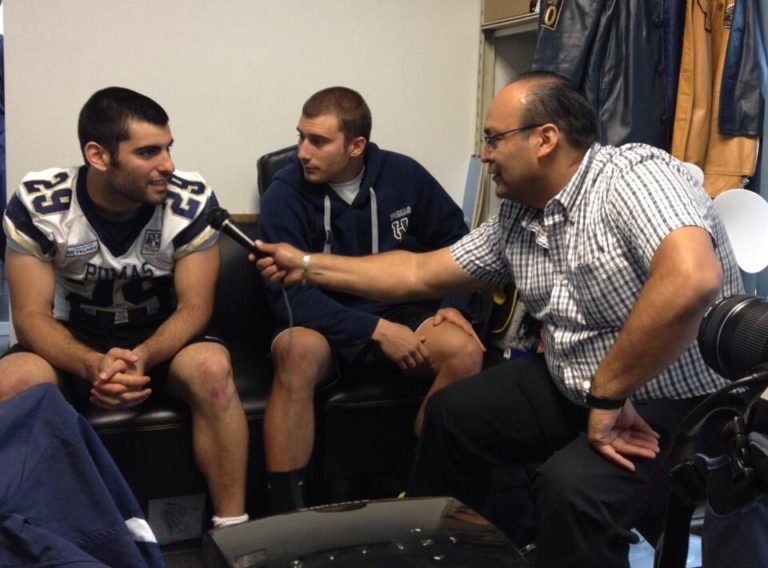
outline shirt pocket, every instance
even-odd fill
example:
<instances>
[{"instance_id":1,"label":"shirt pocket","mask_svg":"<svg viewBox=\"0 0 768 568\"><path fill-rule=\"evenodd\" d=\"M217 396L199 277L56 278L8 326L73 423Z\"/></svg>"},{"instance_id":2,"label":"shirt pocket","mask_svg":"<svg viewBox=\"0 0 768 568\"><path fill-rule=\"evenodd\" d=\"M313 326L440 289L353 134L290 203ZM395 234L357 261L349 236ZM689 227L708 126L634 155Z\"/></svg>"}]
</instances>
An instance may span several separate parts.
<instances>
[{"instance_id":1,"label":"shirt pocket","mask_svg":"<svg viewBox=\"0 0 768 568\"><path fill-rule=\"evenodd\" d=\"M578 311L583 317L587 325L603 329L621 329L634 304L642 284L641 276L629 261L621 249L612 249L602 253L597 256L576 264L571 279L573 288L572 293Z\"/></svg>"}]
</instances>

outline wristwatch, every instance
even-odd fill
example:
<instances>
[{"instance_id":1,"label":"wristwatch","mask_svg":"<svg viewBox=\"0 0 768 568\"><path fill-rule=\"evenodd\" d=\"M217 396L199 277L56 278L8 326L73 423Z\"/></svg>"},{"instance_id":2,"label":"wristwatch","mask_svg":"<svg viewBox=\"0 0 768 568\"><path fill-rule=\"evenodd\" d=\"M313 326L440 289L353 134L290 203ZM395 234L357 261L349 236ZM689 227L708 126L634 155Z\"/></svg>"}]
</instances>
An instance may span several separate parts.
<instances>
[{"instance_id":1,"label":"wristwatch","mask_svg":"<svg viewBox=\"0 0 768 568\"><path fill-rule=\"evenodd\" d=\"M586 403L588 407L605 410L615 410L623 407L627 399L626 398L616 399L612 399L596 396L589 392L586 395Z\"/></svg>"}]
</instances>

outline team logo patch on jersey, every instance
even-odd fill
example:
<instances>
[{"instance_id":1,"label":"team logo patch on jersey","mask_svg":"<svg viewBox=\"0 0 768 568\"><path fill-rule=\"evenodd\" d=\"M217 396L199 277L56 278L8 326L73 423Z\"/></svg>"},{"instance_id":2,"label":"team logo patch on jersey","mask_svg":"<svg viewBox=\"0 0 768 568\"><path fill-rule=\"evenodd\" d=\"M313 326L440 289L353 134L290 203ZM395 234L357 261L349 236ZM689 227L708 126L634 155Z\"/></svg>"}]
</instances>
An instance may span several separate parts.
<instances>
[{"instance_id":1,"label":"team logo patch on jersey","mask_svg":"<svg viewBox=\"0 0 768 568\"><path fill-rule=\"evenodd\" d=\"M156 255L159 253L161 244L161 231L147 230L145 234L144 242L142 248L142 254L149 255Z\"/></svg>"},{"instance_id":2,"label":"team logo patch on jersey","mask_svg":"<svg viewBox=\"0 0 768 568\"><path fill-rule=\"evenodd\" d=\"M542 13L540 21L540 26L554 31L557 27L564 0L545 0L540 9Z\"/></svg>"},{"instance_id":3,"label":"team logo patch on jersey","mask_svg":"<svg viewBox=\"0 0 768 568\"><path fill-rule=\"evenodd\" d=\"M66 249L65 253L65 257L69 258L87 255L97 252L99 249L99 241L92 241L92 242L81 244L71 246Z\"/></svg>"}]
</instances>

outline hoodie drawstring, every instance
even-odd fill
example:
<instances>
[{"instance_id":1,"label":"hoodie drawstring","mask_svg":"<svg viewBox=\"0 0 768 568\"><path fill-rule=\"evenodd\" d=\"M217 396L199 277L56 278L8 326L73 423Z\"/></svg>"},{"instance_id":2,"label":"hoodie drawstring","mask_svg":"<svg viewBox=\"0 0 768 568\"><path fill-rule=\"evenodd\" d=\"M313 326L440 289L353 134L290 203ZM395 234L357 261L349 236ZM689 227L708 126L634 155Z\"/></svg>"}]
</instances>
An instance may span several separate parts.
<instances>
[{"instance_id":1,"label":"hoodie drawstring","mask_svg":"<svg viewBox=\"0 0 768 568\"><path fill-rule=\"evenodd\" d=\"M373 186L369 188L371 219L371 253L376 255L379 251L379 234L378 225L377 204L376 195ZM325 241L323 249L323 253L330 253L333 237L331 226L331 202L327 193L324 197L324 219Z\"/></svg>"},{"instance_id":2,"label":"hoodie drawstring","mask_svg":"<svg viewBox=\"0 0 768 568\"><path fill-rule=\"evenodd\" d=\"M325 238L325 242L323 250L324 253L330 253L333 237L331 227L331 205L329 197L327 193L324 197L324 220Z\"/></svg>"},{"instance_id":3,"label":"hoodie drawstring","mask_svg":"<svg viewBox=\"0 0 768 568\"><path fill-rule=\"evenodd\" d=\"M377 204L376 195L372 186L369 188L371 217L371 232L372 230L371 240L372 254L377 254L379 251L379 234L378 227Z\"/></svg>"}]
</instances>

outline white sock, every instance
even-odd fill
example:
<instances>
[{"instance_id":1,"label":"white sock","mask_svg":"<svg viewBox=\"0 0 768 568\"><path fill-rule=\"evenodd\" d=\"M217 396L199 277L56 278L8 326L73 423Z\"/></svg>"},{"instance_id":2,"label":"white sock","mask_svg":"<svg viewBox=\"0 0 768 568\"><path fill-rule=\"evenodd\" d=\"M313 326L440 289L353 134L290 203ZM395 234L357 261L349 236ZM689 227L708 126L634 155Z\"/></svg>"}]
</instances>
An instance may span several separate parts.
<instances>
[{"instance_id":1,"label":"white sock","mask_svg":"<svg viewBox=\"0 0 768 568\"><path fill-rule=\"evenodd\" d=\"M240 516L226 517L220 517L213 515L212 520L213 528L219 528L231 526L243 523L248 521L249 517L247 513Z\"/></svg>"}]
</instances>

